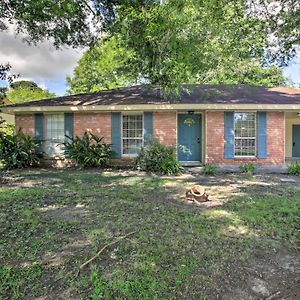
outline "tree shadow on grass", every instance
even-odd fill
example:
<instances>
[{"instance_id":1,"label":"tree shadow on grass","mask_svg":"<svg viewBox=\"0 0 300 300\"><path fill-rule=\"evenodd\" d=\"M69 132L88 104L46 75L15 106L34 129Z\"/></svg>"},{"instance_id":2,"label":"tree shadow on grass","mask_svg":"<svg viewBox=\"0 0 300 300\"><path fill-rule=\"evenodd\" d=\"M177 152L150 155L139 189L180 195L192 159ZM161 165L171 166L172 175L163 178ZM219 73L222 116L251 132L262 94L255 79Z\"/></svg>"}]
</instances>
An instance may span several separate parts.
<instances>
[{"instance_id":1,"label":"tree shadow on grass","mask_svg":"<svg viewBox=\"0 0 300 300\"><path fill-rule=\"evenodd\" d=\"M18 188L5 199L6 188L0 192L1 212L5 214L3 232L4 250L10 250L2 253L1 262L15 272L15 277L10 273L1 284L9 288L3 297L11 296L13 289L29 296L53 296L70 289L74 297L94 295L98 297L137 299L138 293L146 298L169 298L188 299L215 296L225 290L228 295L239 292L233 288L241 278L249 279L244 267L246 260L258 249L269 249L270 242L295 237L295 223L294 206L290 206L297 198L298 193L288 200L284 200L286 193L290 193L286 186L275 187L276 191L285 193L272 198L268 197L273 186L272 180L266 185L251 179L248 185L243 183L242 179L234 177L223 178L222 182L205 180L207 188L215 188L216 193L230 181L241 186L236 188L242 193L238 197L233 193L228 195L228 199L214 208L197 207L187 204L184 200L184 193L187 182L182 181L176 184L171 180L140 176L123 176L117 173L73 172L47 173L30 175L31 180L39 180L41 176L48 178L58 178L63 181L63 186L32 187L27 189ZM91 257L102 247L116 238L133 230L137 232L131 238L122 241L106 251L77 276L78 266ZM32 276L31 280L21 280L25 269L49 278L38 283L38 276ZM249 296L256 295L249 284L243 291ZM35 270L35 264L41 267L41 271ZM226 290L226 285L233 287Z\"/></svg>"}]
</instances>

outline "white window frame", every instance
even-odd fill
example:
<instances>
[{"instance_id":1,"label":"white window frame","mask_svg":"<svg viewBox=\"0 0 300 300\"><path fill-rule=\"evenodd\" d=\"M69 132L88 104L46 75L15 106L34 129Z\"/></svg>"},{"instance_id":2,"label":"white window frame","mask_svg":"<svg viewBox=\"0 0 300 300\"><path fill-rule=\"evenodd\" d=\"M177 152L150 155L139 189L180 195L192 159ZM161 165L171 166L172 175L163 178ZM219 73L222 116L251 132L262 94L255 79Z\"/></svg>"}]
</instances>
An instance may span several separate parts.
<instances>
[{"instance_id":1,"label":"white window frame","mask_svg":"<svg viewBox=\"0 0 300 300\"><path fill-rule=\"evenodd\" d=\"M246 111L235 111L234 114L234 157L237 158L255 158L257 154L257 114L256 112ZM255 122L254 126L255 130L255 134L254 138L244 137L246 138L240 137L236 138L235 131L236 133L236 130L235 125L236 127L235 118L235 114L242 114L240 113L249 114L253 114L254 116L254 122ZM236 139L242 140L251 139L255 141L255 151L254 155L236 155L236 150L235 143Z\"/></svg>"},{"instance_id":2,"label":"white window frame","mask_svg":"<svg viewBox=\"0 0 300 300\"><path fill-rule=\"evenodd\" d=\"M64 151L60 151L63 153L54 153L54 155L48 155L50 154L46 152L46 147L49 142L47 134L48 128L47 129L48 123L48 118L55 115L62 117L63 121L62 123L63 125L63 132L65 132L64 115L64 113L48 113L44 115L44 141L43 150L45 154L46 157L51 158L59 158L64 156ZM57 140L58 142L56 143L62 143L65 141L63 136L61 142L58 138Z\"/></svg>"},{"instance_id":3,"label":"white window frame","mask_svg":"<svg viewBox=\"0 0 300 300\"><path fill-rule=\"evenodd\" d=\"M123 157L132 158L137 157L138 153L132 154L124 154L123 151L123 140L125 139L129 140L132 139L136 139L140 140L140 138L124 138L123 135L123 116L130 116L137 115L142 116L142 147L144 147L144 116L143 112L125 112L121 114L121 156Z\"/></svg>"}]
</instances>

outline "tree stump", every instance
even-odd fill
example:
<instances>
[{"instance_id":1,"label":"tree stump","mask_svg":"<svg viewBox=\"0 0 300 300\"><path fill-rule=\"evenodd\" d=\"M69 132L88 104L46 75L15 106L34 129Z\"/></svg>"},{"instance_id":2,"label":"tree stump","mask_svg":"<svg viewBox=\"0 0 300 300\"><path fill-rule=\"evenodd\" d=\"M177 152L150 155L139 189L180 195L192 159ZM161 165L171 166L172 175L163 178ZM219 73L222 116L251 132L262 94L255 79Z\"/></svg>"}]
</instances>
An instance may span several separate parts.
<instances>
[{"instance_id":1,"label":"tree stump","mask_svg":"<svg viewBox=\"0 0 300 300\"><path fill-rule=\"evenodd\" d=\"M200 204L200 202L202 202L209 201L208 196L205 192L205 188L199 185L195 185L190 188L187 189L186 194L186 200L189 201L195 202L196 204Z\"/></svg>"}]
</instances>

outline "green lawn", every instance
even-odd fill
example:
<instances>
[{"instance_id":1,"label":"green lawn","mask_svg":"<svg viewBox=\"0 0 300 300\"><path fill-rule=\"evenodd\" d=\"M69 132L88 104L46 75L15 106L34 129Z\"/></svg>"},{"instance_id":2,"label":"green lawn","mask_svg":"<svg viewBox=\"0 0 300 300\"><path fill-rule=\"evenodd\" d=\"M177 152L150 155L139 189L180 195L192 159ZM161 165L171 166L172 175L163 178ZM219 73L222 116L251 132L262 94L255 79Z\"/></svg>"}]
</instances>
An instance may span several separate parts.
<instances>
[{"instance_id":1,"label":"green lawn","mask_svg":"<svg viewBox=\"0 0 300 300\"><path fill-rule=\"evenodd\" d=\"M280 251L288 251L290 257L299 253L299 239L300 183L281 183L278 176L258 176L252 177L228 175L216 177L202 177L192 180L206 186L216 204L201 207L186 203L183 196L188 182L183 179L162 179L121 172L29 170L12 172L0 186L0 299L29 299L46 296L50 299L91 299L216 299L218 295L234 293L234 287L242 280L249 277L248 264L258 252L266 261ZM79 266L93 256L106 244L132 231L136 233L107 249L96 259L78 273ZM238 192L226 191L226 187L240 182ZM294 269L295 275L300 270Z\"/></svg>"}]
</instances>

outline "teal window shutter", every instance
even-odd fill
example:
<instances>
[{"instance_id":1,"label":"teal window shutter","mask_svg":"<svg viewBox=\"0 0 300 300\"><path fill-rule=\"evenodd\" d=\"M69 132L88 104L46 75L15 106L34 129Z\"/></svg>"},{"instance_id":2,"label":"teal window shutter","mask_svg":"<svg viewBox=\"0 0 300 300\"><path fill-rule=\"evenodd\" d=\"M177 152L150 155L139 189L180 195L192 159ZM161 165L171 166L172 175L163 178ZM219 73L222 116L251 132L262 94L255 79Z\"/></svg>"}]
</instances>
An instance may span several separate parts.
<instances>
[{"instance_id":1,"label":"teal window shutter","mask_svg":"<svg viewBox=\"0 0 300 300\"><path fill-rule=\"evenodd\" d=\"M257 158L260 159L266 159L267 157L267 113L265 112L257 112Z\"/></svg>"},{"instance_id":2,"label":"teal window shutter","mask_svg":"<svg viewBox=\"0 0 300 300\"><path fill-rule=\"evenodd\" d=\"M144 115L144 145L146 145L152 139L153 135L153 113L151 112L145 112Z\"/></svg>"},{"instance_id":3,"label":"teal window shutter","mask_svg":"<svg viewBox=\"0 0 300 300\"><path fill-rule=\"evenodd\" d=\"M111 114L112 120L111 133L112 145L113 157L116 158L121 158L121 113L119 112L112 112L112 116Z\"/></svg>"},{"instance_id":4,"label":"teal window shutter","mask_svg":"<svg viewBox=\"0 0 300 300\"><path fill-rule=\"evenodd\" d=\"M229 159L233 159L234 157L234 112L224 112L224 158Z\"/></svg>"},{"instance_id":5,"label":"teal window shutter","mask_svg":"<svg viewBox=\"0 0 300 300\"><path fill-rule=\"evenodd\" d=\"M74 135L74 114L72 113L65 113L64 116L64 122L65 140L67 142L71 140L69 139L72 139Z\"/></svg>"},{"instance_id":6,"label":"teal window shutter","mask_svg":"<svg viewBox=\"0 0 300 300\"><path fill-rule=\"evenodd\" d=\"M35 140L38 146L38 152L41 153L43 152L43 148L44 132L44 118L42 113L36 113L35 116Z\"/></svg>"}]
</instances>

